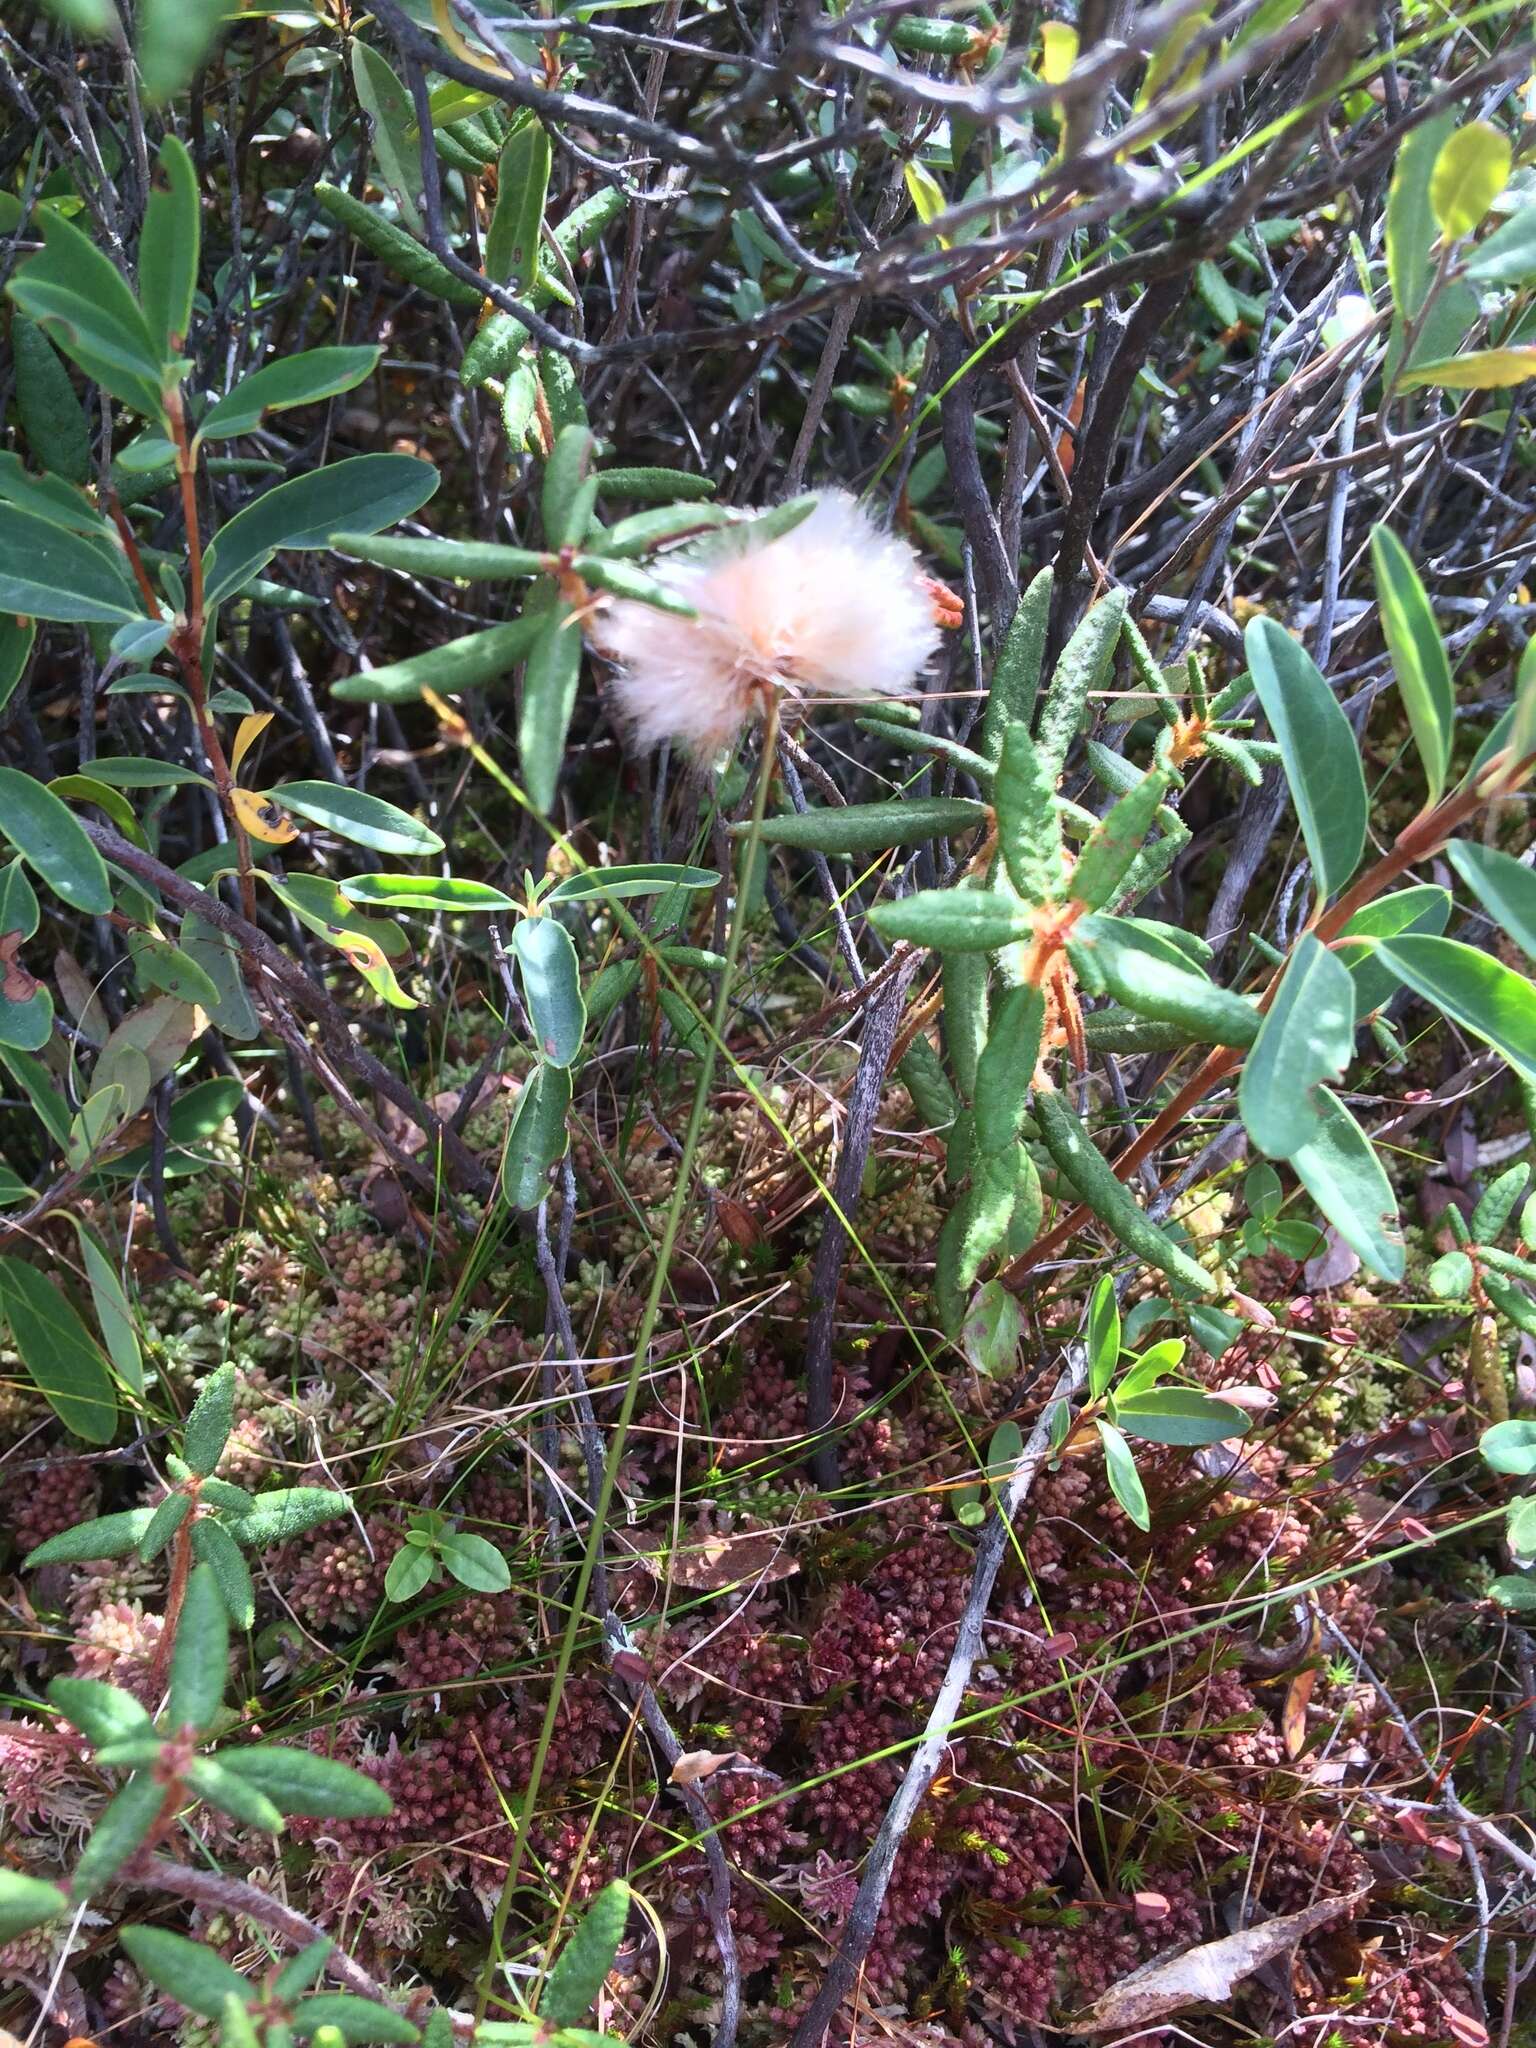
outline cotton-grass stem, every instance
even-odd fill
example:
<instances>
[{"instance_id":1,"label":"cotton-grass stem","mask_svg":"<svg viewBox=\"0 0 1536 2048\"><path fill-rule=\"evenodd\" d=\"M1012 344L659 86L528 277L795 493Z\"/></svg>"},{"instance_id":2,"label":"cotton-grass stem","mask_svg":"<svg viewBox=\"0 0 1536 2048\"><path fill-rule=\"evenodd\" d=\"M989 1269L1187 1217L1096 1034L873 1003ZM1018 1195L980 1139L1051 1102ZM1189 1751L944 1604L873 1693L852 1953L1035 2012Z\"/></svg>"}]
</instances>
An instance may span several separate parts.
<instances>
[{"instance_id":1,"label":"cotton-grass stem","mask_svg":"<svg viewBox=\"0 0 1536 2048\"><path fill-rule=\"evenodd\" d=\"M484 2020L496 1971L502 1956L505 1927L521 1868L554 1729L601 1550L616 1483L666 1285L671 1259L691 1191L692 1168L707 1110L718 1048L723 1040L730 995L745 933L750 882L761 842L767 797L776 757L778 698L765 690L758 771L749 830L743 840L723 970L720 975L674 1185L617 1418L615 1422L561 1641L507 1868L493 1916L489 1951L474 2003L476 2026ZM723 2015L714 2048L730 2048L735 2032L734 2013Z\"/></svg>"}]
</instances>

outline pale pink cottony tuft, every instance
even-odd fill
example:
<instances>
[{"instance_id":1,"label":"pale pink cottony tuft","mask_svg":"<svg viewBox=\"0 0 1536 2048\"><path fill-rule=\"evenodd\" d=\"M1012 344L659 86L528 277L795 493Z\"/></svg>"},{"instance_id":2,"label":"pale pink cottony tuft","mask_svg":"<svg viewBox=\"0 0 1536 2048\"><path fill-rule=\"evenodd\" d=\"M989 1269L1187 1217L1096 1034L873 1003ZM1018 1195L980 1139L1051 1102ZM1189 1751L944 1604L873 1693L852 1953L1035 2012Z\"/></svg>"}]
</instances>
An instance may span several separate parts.
<instances>
[{"instance_id":1,"label":"pale pink cottony tuft","mask_svg":"<svg viewBox=\"0 0 1536 2048\"><path fill-rule=\"evenodd\" d=\"M685 618L625 599L603 613L592 638L619 666L612 687L619 716L637 743L647 747L668 738L707 758L729 742L756 712L765 686L798 695L862 699L908 689L935 652L939 639L934 600L915 553L904 540L881 530L851 495L827 490L807 518L779 538L755 545L747 532L723 536L654 563L655 578L694 606L698 617Z\"/></svg>"}]
</instances>

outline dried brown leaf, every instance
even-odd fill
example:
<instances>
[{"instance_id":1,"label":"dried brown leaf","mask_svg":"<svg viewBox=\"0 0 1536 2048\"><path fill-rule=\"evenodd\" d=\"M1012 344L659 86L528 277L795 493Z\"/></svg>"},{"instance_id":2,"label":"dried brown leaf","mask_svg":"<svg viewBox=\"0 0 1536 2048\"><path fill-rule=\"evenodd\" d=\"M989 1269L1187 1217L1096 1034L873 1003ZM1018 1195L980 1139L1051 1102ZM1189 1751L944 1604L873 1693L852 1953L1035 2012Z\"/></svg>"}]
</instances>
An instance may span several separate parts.
<instances>
[{"instance_id":1,"label":"dried brown leaf","mask_svg":"<svg viewBox=\"0 0 1536 2048\"><path fill-rule=\"evenodd\" d=\"M1348 1912L1366 1893L1362 1891L1322 1901L1242 1931L1151 1962L1110 1987L1073 2025L1074 2031L1103 2032L1148 2025L1192 2004L1225 2002L1236 1984L1294 1948L1300 1940Z\"/></svg>"}]
</instances>

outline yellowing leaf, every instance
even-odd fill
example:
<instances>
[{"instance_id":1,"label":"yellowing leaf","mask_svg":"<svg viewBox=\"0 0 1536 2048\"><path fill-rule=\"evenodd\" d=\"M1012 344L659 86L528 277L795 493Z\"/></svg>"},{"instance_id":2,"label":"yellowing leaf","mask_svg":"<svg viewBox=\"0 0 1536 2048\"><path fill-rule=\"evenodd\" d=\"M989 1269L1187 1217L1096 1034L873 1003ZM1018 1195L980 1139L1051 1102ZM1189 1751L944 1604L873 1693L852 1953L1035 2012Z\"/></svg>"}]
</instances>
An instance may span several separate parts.
<instances>
[{"instance_id":1,"label":"yellowing leaf","mask_svg":"<svg viewBox=\"0 0 1536 2048\"><path fill-rule=\"evenodd\" d=\"M269 793L235 787L230 790L231 803L237 817L251 837L265 844L280 845L289 843L298 837L297 829L288 815Z\"/></svg>"},{"instance_id":2,"label":"yellowing leaf","mask_svg":"<svg viewBox=\"0 0 1536 2048\"><path fill-rule=\"evenodd\" d=\"M1079 48L1079 38L1076 29L1062 22L1046 22L1041 27L1041 56L1038 75L1049 85L1059 85L1066 80L1076 61Z\"/></svg>"},{"instance_id":3,"label":"yellowing leaf","mask_svg":"<svg viewBox=\"0 0 1536 2048\"><path fill-rule=\"evenodd\" d=\"M909 196L920 219L925 224L929 224L944 213L947 203L943 190L931 173L919 162L914 159L906 163L904 177ZM948 246L943 237L938 237L941 246Z\"/></svg>"},{"instance_id":4,"label":"yellowing leaf","mask_svg":"<svg viewBox=\"0 0 1536 2048\"><path fill-rule=\"evenodd\" d=\"M1430 386L1459 390L1481 390L1513 387L1536 376L1536 345L1520 345L1469 352L1455 357L1417 364L1401 374L1399 381L1405 387Z\"/></svg>"},{"instance_id":5,"label":"yellowing leaf","mask_svg":"<svg viewBox=\"0 0 1536 2048\"><path fill-rule=\"evenodd\" d=\"M275 712L251 713L241 719L229 758L231 775L237 775L245 755L271 722Z\"/></svg>"},{"instance_id":6,"label":"yellowing leaf","mask_svg":"<svg viewBox=\"0 0 1536 2048\"><path fill-rule=\"evenodd\" d=\"M390 962L377 942L359 931L341 928L330 928L325 935L378 995L393 1007L404 1010L413 1009L419 1005L400 986Z\"/></svg>"},{"instance_id":7,"label":"yellowing leaf","mask_svg":"<svg viewBox=\"0 0 1536 2048\"><path fill-rule=\"evenodd\" d=\"M1455 239L1474 232L1509 179L1512 165L1511 146L1501 130L1487 122L1473 122L1451 133L1437 155L1430 180L1430 203L1437 222L1447 239Z\"/></svg>"},{"instance_id":8,"label":"yellowing leaf","mask_svg":"<svg viewBox=\"0 0 1536 2048\"><path fill-rule=\"evenodd\" d=\"M1166 92L1175 94L1191 83L1203 58L1194 60L1180 70L1185 51L1200 32L1209 26L1213 9L1203 5L1176 25L1162 45L1151 57L1135 103L1138 112ZM1068 28L1065 33L1072 39L1072 50L1065 65L1069 71L1076 55L1076 32ZM1048 24L1048 28L1059 31L1065 24ZM1047 76L1047 83L1061 83L1060 79Z\"/></svg>"}]
</instances>

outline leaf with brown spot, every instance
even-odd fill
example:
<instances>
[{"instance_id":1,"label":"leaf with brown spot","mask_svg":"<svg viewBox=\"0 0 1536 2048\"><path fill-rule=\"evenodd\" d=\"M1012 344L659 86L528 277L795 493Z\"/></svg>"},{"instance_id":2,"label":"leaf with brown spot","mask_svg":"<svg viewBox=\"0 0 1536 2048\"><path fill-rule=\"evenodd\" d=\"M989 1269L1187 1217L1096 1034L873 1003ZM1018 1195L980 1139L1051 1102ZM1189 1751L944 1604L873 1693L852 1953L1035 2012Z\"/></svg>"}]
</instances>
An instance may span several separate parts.
<instances>
[{"instance_id":1,"label":"leaf with brown spot","mask_svg":"<svg viewBox=\"0 0 1536 2048\"><path fill-rule=\"evenodd\" d=\"M10 1001L21 1002L29 1001L39 986L38 981L16 957L17 951L24 942L24 935L19 930L0 934L0 994Z\"/></svg>"},{"instance_id":2,"label":"leaf with brown spot","mask_svg":"<svg viewBox=\"0 0 1536 2048\"><path fill-rule=\"evenodd\" d=\"M1342 1916L1367 1895L1368 1886L1354 1893L1324 1900L1242 1931L1150 1962L1113 1985L1073 2025L1073 2031L1102 2032L1144 2027L1193 2004L1225 2004L1235 1985L1293 1949L1303 1938Z\"/></svg>"}]
</instances>

